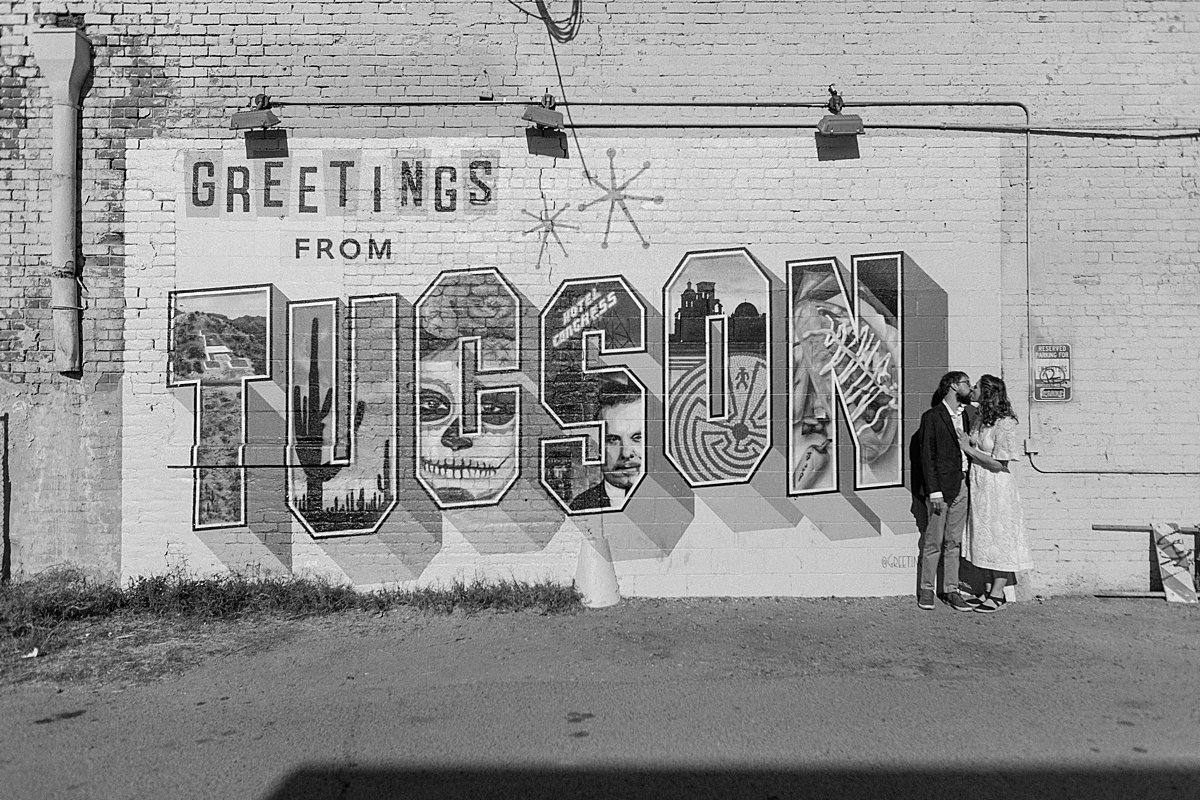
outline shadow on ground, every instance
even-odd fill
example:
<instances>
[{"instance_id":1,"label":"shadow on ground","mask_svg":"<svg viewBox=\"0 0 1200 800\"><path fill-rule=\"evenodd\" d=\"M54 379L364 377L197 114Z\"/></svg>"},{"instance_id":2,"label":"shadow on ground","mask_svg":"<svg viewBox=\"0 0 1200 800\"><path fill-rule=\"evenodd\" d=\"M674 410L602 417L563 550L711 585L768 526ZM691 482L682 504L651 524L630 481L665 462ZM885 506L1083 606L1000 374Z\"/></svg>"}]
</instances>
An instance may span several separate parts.
<instances>
[{"instance_id":1,"label":"shadow on ground","mask_svg":"<svg viewBox=\"0 0 1200 800\"><path fill-rule=\"evenodd\" d=\"M268 800L306 800L310 798L343 798L423 800L443 799L496 800L514 798L525 800L566 800L570 798L681 800L785 800L796 799L911 800L931 798L1019 798L1023 800L1118 800L1196 798L1200 789L1200 770L1135 768L1106 770L1048 770L999 767L992 769L941 771L891 770L887 768L852 770L716 770L712 771L616 769L612 770L574 769L487 770L323 768L318 766L297 770L266 796Z\"/></svg>"}]
</instances>

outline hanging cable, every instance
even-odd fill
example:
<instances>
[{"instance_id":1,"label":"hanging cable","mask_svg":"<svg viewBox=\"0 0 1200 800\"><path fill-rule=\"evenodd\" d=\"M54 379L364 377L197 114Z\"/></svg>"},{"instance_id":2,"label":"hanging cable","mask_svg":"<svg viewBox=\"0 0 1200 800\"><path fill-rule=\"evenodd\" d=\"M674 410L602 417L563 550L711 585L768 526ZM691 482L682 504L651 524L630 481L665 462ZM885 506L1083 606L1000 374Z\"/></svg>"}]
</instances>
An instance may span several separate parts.
<instances>
[{"instance_id":1,"label":"hanging cable","mask_svg":"<svg viewBox=\"0 0 1200 800\"><path fill-rule=\"evenodd\" d=\"M535 0L540 15L552 39L561 43L566 43L572 40L577 36L582 24L582 0L572 0L572 7L566 18L560 21L552 18L545 4L545 0Z\"/></svg>"},{"instance_id":2,"label":"hanging cable","mask_svg":"<svg viewBox=\"0 0 1200 800\"><path fill-rule=\"evenodd\" d=\"M538 10L536 14L513 0L505 0L510 5L528 17L542 20L552 38L561 43L569 42L577 36L582 23L582 0L573 0L571 10L563 20L554 20L545 4L545 0L535 0Z\"/></svg>"}]
</instances>

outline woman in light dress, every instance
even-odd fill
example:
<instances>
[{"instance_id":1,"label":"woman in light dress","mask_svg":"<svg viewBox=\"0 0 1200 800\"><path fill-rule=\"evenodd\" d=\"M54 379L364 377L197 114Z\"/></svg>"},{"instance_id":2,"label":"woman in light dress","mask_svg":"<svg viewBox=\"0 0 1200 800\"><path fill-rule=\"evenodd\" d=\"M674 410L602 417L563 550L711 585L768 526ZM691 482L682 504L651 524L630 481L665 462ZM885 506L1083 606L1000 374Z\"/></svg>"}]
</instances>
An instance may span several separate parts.
<instances>
[{"instance_id":1,"label":"woman in light dress","mask_svg":"<svg viewBox=\"0 0 1200 800\"><path fill-rule=\"evenodd\" d=\"M970 512L961 555L990 576L986 594L975 603L977 612L992 613L1003 607L1006 601L1004 587L1015 582L1015 572L1031 569L1033 565L1023 520L1023 512L1015 478L1009 469L1009 462L1019 458L1018 422L1009 401L1003 379L984 374L973 389L972 398L979 405L971 432L959 434L962 448L970 457Z\"/></svg>"}]
</instances>

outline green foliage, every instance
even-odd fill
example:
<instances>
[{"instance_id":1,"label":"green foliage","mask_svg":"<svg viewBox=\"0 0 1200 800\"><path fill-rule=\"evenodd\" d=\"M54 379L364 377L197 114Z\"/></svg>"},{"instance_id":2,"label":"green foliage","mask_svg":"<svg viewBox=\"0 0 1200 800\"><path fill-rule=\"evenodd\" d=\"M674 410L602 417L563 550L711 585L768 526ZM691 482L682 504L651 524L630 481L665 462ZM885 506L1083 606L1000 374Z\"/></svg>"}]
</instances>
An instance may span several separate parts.
<instances>
[{"instance_id":1,"label":"green foliage","mask_svg":"<svg viewBox=\"0 0 1200 800\"><path fill-rule=\"evenodd\" d=\"M81 569L63 568L44 572L32 579L0 586L0 625L10 636L21 637L66 621L119 615L229 619L258 613L298 617L357 610L378 612L405 607L436 613L496 611L533 611L545 614L574 612L581 606L581 597L576 587L544 582L530 584L516 581L456 583L449 586L364 592L319 578L236 573L197 578L179 570L166 574L133 579L123 589L112 583L92 580Z\"/></svg>"},{"instance_id":2,"label":"green foliage","mask_svg":"<svg viewBox=\"0 0 1200 800\"><path fill-rule=\"evenodd\" d=\"M200 417L202 446L197 449L197 463L208 465L236 465L242 437L241 404L239 392L233 387L206 386L201 393L203 412ZM199 474L199 522L203 524L236 522L240 515L241 505L242 473L236 469L200 469Z\"/></svg>"},{"instance_id":3,"label":"green foliage","mask_svg":"<svg viewBox=\"0 0 1200 800\"><path fill-rule=\"evenodd\" d=\"M186 380L199 378L203 374L205 353L200 337L201 333L216 334L234 355L248 359L257 374L266 374L266 321L264 317L244 316L232 319L220 314L194 311L177 313L173 319L172 344L172 370L175 380Z\"/></svg>"},{"instance_id":4,"label":"green foliage","mask_svg":"<svg viewBox=\"0 0 1200 800\"><path fill-rule=\"evenodd\" d=\"M574 612L581 606L582 597L576 587L548 582L527 583L507 579L492 583L476 580L470 583L458 581L445 588L441 586L406 589L387 590L360 595L361 600L359 608L379 611L398 606L412 607L420 610L448 614L457 611L472 613L486 610L501 611L537 611L545 614Z\"/></svg>"},{"instance_id":5,"label":"green foliage","mask_svg":"<svg viewBox=\"0 0 1200 800\"><path fill-rule=\"evenodd\" d=\"M13 637L26 635L38 628L64 621L110 615L120 609L122 602L122 592L116 585L89 580L83 571L75 568L58 568L42 573L32 580L0 586L0 623Z\"/></svg>"}]
</instances>

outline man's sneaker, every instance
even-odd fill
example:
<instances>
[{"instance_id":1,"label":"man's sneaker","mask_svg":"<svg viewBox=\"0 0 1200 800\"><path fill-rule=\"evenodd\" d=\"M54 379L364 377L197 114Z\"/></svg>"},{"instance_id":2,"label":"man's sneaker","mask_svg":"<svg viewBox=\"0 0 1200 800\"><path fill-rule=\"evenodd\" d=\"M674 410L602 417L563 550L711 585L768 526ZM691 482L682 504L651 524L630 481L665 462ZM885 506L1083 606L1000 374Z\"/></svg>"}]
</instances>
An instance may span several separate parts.
<instances>
[{"instance_id":1,"label":"man's sneaker","mask_svg":"<svg viewBox=\"0 0 1200 800\"><path fill-rule=\"evenodd\" d=\"M976 610L976 607L965 600L959 592L950 592L946 598L946 602L953 610L963 612L970 612Z\"/></svg>"},{"instance_id":2,"label":"man's sneaker","mask_svg":"<svg viewBox=\"0 0 1200 800\"><path fill-rule=\"evenodd\" d=\"M933 610L935 607L935 595L934 591L925 589L920 589L917 596L918 602L918 606L923 610Z\"/></svg>"}]
</instances>

